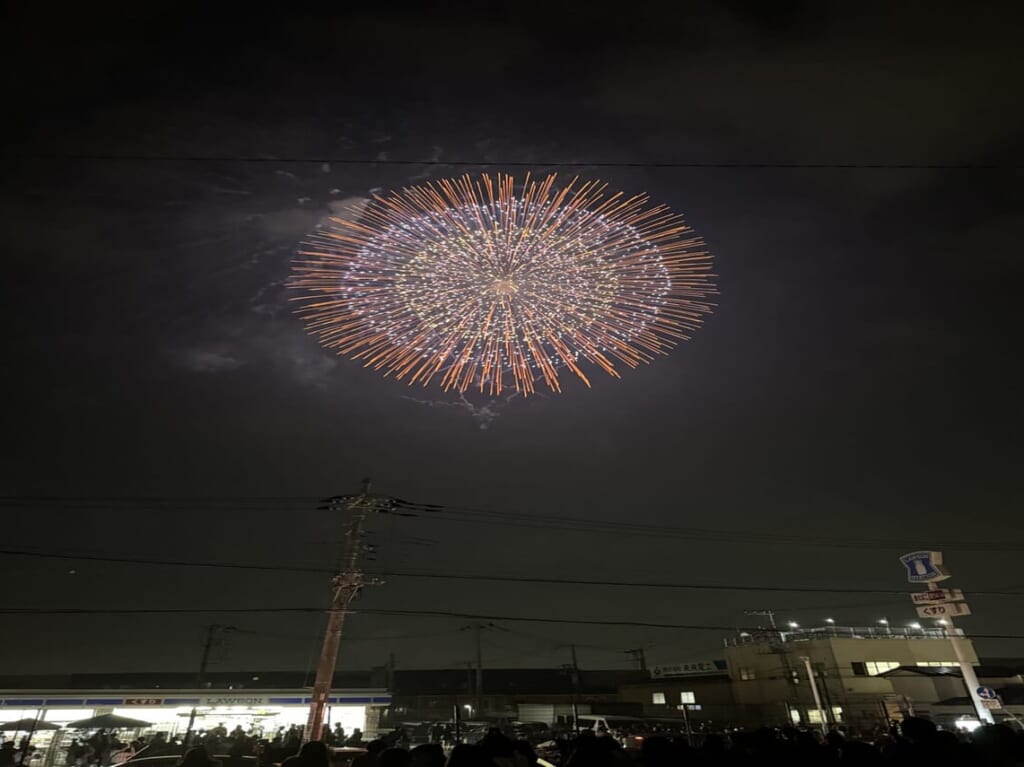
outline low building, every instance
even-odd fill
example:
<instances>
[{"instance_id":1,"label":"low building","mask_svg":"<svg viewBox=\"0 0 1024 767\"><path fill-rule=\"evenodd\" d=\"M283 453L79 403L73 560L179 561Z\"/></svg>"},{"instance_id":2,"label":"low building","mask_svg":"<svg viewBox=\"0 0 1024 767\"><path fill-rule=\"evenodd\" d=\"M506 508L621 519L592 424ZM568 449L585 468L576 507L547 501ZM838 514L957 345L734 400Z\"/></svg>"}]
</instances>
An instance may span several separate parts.
<instances>
[{"instance_id":1,"label":"low building","mask_svg":"<svg viewBox=\"0 0 1024 767\"><path fill-rule=\"evenodd\" d=\"M651 671L651 678L637 683L620 686L620 698L625 702L638 705L644 718L681 721L696 730L726 727L750 718L755 712L743 712L737 702L725 659L711 659L656 666Z\"/></svg>"},{"instance_id":2,"label":"low building","mask_svg":"<svg viewBox=\"0 0 1024 767\"><path fill-rule=\"evenodd\" d=\"M203 687L196 687L194 674L159 673L145 674L79 674L64 676L24 676L0 677L0 721L35 719L61 726L102 714L114 714L150 723L144 730L174 735L184 733L194 708L196 730L210 729L222 724L230 731L237 726L271 735L279 728L305 724L309 712L311 682L303 672L221 672L207 674ZM349 733L358 728L371 735L376 732L380 713L392 700L379 673L340 673L335 676L328 715L331 724L341 724ZM40 730L33 741L43 749L54 736L51 731Z\"/></svg>"},{"instance_id":3,"label":"low building","mask_svg":"<svg viewBox=\"0 0 1024 767\"><path fill-rule=\"evenodd\" d=\"M728 641L724 651L735 700L749 725L770 725L785 722L806 725L837 724L868 731L911 713L913 696L901 691L887 673L900 668L948 668L956 665L956 656L945 628L840 627L831 625L819 628L743 633ZM971 663L979 663L970 640L961 640ZM820 699L820 709L814 695L815 685Z\"/></svg>"},{"instance_id":4,"label":"low building","mask_svg":"<svg viewBox=\"0 0 1024 767\"><path fill-rule=\"evenodd\" d=\"M891 684L909 714L929 718L945 726L973 726L980 724L972 701L968 695L959 666L942 667L902 666L882 674ZM992 713L997 721L1009 719L1019 723L1024 715L1024 688L1018 673L1006 673L1005 669L984 663L975 670L979 685L991 688L999 699Z\"/></svg>"},{"instance_id":5,"label":"low building","mask_svg":"<svg viewBox=\"0 0 1024 767\"><path fill-rule=\"evenodd\" d=\"M639 711L639 707L623 705L618 694L621 684L646 679L647 673L633 670L580 670L575 680L571 669L524 669L483 669L482 674L482 690L477 695L475 672L466 669L396 670L393 674L393 704L387 711L387 723L451 720L456 706L462 718L485 721L517 721L570 725L575 707L578 714L588 714L599 710L603 712L632 713Z\"/></svg>"}]
</instances>

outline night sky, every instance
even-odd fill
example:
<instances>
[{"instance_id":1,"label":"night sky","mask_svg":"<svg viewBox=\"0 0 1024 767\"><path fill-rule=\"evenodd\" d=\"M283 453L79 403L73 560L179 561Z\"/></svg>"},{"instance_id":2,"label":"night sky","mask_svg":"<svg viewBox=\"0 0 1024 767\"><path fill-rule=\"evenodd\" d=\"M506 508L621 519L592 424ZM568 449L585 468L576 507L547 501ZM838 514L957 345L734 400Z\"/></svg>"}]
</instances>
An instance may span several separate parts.
<instances>
[{"instance_id":1,"label":"night sky","mask_svg":"<svg viewBox=\"0 0 1024 767\"><path fill-rule=\"evenodd\" d=\"M1020 509L1022 201L1019 24L997 5L785 2L621 3L608 16L579 4L408 4L405 10L284 3L271 10L210 10L209 4L163 1L61 11L30 3L4 24L7 147L2 184L6 411L1 503L4 550L325 568L334 560L341 527L315 499L354 491L367 474L379 493L452 507L676 528L665 536L571 532L449 518L378 519L376 569L609 580L893 590L908 588L897 557L909 547L943 546L956 586L968 591L1024 590ZM290 311L284 286L298 241L341 204L381 191L465 172L523 170L502 162L603 180L681 211L714 253L721 294L704 328L669 356L615 379L595 374L591 390L569 379L563 395L463 402L436 389L411 388L324 351ZM480 582L395 576L363 593L359 608L730 627L751 624L743 610L775 607L784 621L903 625L916 618L905 595L711 591ZM209 614L5 616L0 637L2 672L194 669L203 624L228 622L240 628L216 669L308 669L317 646L322 614ZM327 602L326 575L51 559L3 555L3 609L321 607ZM494 621L483 642L488 665L562 665L577 642L582 667L627 667L626 648L647 647L652 662L712 657L727 632ZM381 666L392 651L400 668L452 666L472 659L471 619L365 614L350 619L341 668ZM1021 636L979 643L983 655L1024 655L1024 597L974 596L967 632ZM663 163L813 165L830 167L657 167Z\"/></svg>"}]
</instances>

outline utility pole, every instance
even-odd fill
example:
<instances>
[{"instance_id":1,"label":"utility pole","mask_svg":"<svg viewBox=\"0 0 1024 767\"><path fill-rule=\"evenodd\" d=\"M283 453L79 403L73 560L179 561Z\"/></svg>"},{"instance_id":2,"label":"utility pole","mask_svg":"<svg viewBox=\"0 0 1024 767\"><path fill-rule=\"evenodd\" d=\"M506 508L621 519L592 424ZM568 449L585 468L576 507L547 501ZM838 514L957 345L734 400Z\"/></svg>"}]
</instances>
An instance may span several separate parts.
<instances>
[{"instance_id":1,"label":"utility pole","mask_svg":"<svg viewBox=\"0 0 1024 767\"><path fill-rule=\"evenodd\" d=\"M478 718L482 718L483 714L483 674L482 643L481 634L483 627L481 624L476 624L475 629L476 656L475 679L475 706Z\"/></svg>"},{"instance_id":2,"label":"utility pole","mask_svg":"<svg viewBox=\"0 0 1024 767\"><path fill-rule=\"evenodd\" d=\"M474 674L475 665L473 661L464 661L467 670L466 683L467 698L470 700L475 700L475 672ZM467 706L471 704L463 704Z\"/></svg>"},{"instance_id":3,"label":"utility pole","mask_svg":"<svg viewBox=\"0 0 1024 767\"><path fill-rule=\"evenodd\" d=\"M688 706L692 704L680 703L679 707L682 712L684 727L684 732L688 746L692 746L692 731L689 720L688 711Z\"/></svg>"},{"instance_id":4,"label":"utility pole","mask_svg":"<svg viewBox=\"0 0 1024 767\"><path fill-rule=\"evenodd\" d=\"M482 644L482 631L487 630L501 629L493 623L477 623L462 627L461 631L474 630L475 652L475 680L472 685L474 696L474 716L479 717L483 712L483 667ZM469 664L470 669L474 668L474 664Z\"/></svg>"},{"instance_id":5,"label":"utility pole","mask_svg":"<svg viewBox=\"0 0 1024 767\"><path fill-rule=\"evenodd\" d=\"M572 665L572 684L573 690L572 705L572 709L574 724L574 730L577 736L580 734L578 703L580 687L580 672L577 659L576 645L570 644Z\"/></svg>"},{"instance_id":6,"label":"utility pole","mask_svg":"<svg viewBox=\"0 0 1024 767\"><path fill-rule=\"evenodd\" d=\"M991 710L985 707L978 694L979 683L973 667L965 649L963 639L963 632L955 628L951 617L946 617L943 624L961 670L961 675L970 699L981 722L985 724L994 724L995 720Z\"/></svg>"},{"instance_id":7,"label":"utility pole","mask_svg":"<svg viewBox=\"0 0 1024 767\"><path fill-rule=\"evenodd\" d=\"M345 545L340 572L332 578L332 596L324 638L311 697L310 709L302 741L307 742L321 739L344 623L352 602L367 583L359 564L365 548L363 541L365 520L369 512L376 511L378 502L369 494L370 480L364 478L360 494L353 496L335 497L328 500L327 510L343 508L349 516Z\"/></svg>"},{"instance_id":8,"label":"utility pole","mask_svg":"<svg viewBox=\"0 0 1024 767\"><path fill-rule=\"evenodd\" d=\"M637 665L637 669L641 671L647 671L647 666L645 650L644 648L635 648L624 651L625 654L630 654Z\"/></svg>"},{"instance_id":9,"label":"utility pole","mask_svg":"<svg viewBox=\"0 0 1024 767\"><path fill-rule=\"evenodd\" d=\"M391 652L389 655L386 670L385 684L388 691L393 693L394 689L394 678L396 666L395 653Z\"/></svg>"},{"instance_id":10,"label":"utility pole","mask_svg":"<svg viewBox=\"0 0 1024 767\"><path fill-rule=\"evenodd\" d=\"M462 716L461 707L456 696L453 708L454 741L456 745L462 742Z\"/></svg>"},{"instance_id":11,"label":"utility pole","mask_svg":"<svg viewBox=\"0 0 1024 767\"><path fill-rule=\"evenodd\" d=\"M221 635L227 632L237 630L232 626L224 626L217 624L213 624L206 627L206 633L202 644L203 650L201 657L197 678L196 688L201 690L205 681L205 677L210 660L212 649L223 642ZM186 732L183 742L183 748L188 748L197 714L197 708L194 704L191 710Z\"/></svg>"},{"instance_id":12,"label":"utility pole","mask_svg":"<svg viewBox=\"0 0 1024 767\"><path fill-rule=\"evenodd\" d=\"M812 665L809 656L801 656L808 678L816 708L818 712L820 723L820 727L823 733L827 733L827 723Z\"/></svg>"}]
</instances>

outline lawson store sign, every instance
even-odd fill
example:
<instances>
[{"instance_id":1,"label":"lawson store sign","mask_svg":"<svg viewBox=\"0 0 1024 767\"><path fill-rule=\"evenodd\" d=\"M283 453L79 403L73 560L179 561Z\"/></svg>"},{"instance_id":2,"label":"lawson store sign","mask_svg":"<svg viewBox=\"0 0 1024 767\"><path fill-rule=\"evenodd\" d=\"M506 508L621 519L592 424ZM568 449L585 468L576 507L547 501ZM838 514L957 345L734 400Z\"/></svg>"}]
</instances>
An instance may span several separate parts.
<instances>
[{"instance_id":1,"label":"lawson store sign","mask_svg":"<svg viewBox=\"0 0 1024 767\"><path fill-rule=\"evenodd\" d=\"M160 697L136 694L128 696L120 696L108 694L85 695L77 697L38 694L0 695L0 708L67 707L192 706L254 706L277 705L302 705L311 703L311 698L304 691L295 694L283 693L260 695L230 695L174 696ZM348 694L338 694L329 698L330 704L367 705L387 705L392 701L389 693L352 693Z\"/></svg>"}]
</instances>

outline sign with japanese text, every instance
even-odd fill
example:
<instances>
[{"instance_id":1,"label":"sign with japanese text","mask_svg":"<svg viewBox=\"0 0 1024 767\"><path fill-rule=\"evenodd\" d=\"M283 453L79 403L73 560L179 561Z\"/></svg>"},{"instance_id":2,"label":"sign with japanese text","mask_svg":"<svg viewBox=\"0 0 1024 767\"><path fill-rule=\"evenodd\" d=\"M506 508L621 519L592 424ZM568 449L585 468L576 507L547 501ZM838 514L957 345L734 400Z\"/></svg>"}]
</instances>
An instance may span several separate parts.
<instances>
[{"instance_id":1,"label":"sign with japanese text","mask_svg":"<svg viewBox=\"0 0 1024 767\"><path fill-rule=\"evenodd\" d=\"M971 614L971 610L967 604L963 602L958 603L936 604L916 607L918 615L923 618L931 618L940 619L946 617L951 617L966 616Z\"/></svg>"},{"instance_id":2,"label":"sign with japanese text","mask_svg":"<svg viewBox=\"0 0 1024 767\"><path fill-rule=\"evenodd\" d=\"M662 665L654 667L651 672L652 677L657 679L671 677L718 674L724 674L728 668L725 660L714 660Z\"/></svg>"},{"instance_id":3,"label":"sign with japanese text","mask_svg":"<svg viewBox=\"0 0 1024 767\"><path fill-rule=\"evenodd\" d=\"M923 592L912 593L911 597L913 604L929 604L946 603L963 601L965 597L962 591L958 589L933 589Z\"/></svg>"},{"instance_id":4,"label":"sign with japanese text","mask_svg":"<svg viewBox=\"0 0 1024 767\"><path fill-rule=\"evenodd\" d=\"M256 706L268 704L268 698L259 696L211 696L202 698L203 705L214 706Z\"/></svg>"}]
</instances>

